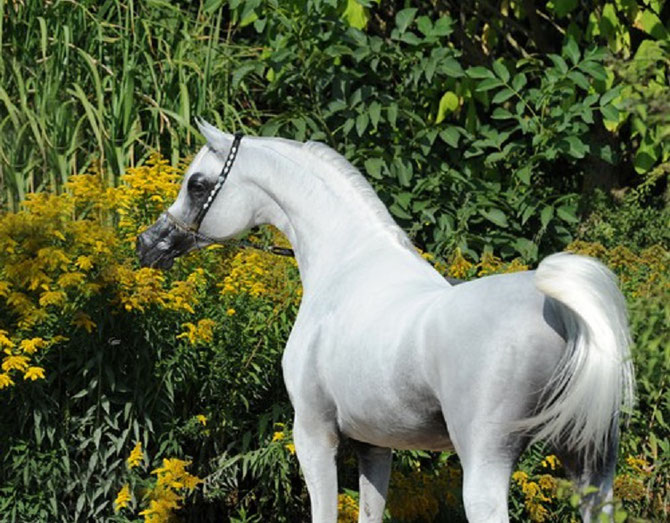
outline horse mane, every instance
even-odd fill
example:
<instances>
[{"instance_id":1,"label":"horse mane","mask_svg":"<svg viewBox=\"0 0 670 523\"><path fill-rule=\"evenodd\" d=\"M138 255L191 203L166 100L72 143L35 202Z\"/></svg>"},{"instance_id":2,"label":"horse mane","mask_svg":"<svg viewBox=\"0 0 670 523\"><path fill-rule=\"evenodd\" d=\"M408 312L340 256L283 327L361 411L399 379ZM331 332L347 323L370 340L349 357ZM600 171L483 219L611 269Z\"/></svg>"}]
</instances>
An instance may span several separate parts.
<instances>
[{"instance_id":1,"label":"horse mane","mask_svg":"<svg viewBox=\"0 0 670 523\"><path fill-rule=\"evenodd\" d=\"M361 203L360 207L371 220L378 225L397 242L402 246L416 252L414 247L408 236L394 221L389 212L372 187L359 170L354 167L345 157L327 145L320 142L308 141L300 148L327 166L346 187L349 199Z\"/></svg>"}]
</instances>

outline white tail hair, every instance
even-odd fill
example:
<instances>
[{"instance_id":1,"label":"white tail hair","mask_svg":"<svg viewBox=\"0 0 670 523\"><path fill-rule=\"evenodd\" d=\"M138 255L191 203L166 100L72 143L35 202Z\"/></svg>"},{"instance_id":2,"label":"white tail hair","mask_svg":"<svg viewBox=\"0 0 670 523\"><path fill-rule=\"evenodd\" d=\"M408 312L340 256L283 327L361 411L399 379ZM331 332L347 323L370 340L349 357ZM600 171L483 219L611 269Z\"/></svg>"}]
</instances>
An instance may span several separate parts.
<instances>
[{"instance_id":1,"label":"white tail hair","mask_svg":"<svg viewBox=\"0 0 670 523\"><path fill-rule=\"evenodd\" d=\"M634 402L634 373L629 350L630 340L625 300L618 287L616 276L603 264L592 258L568 253L558 253L548 257L541 262L535 274L535 284L539 290L560 304L556 307L565 325L567 340L566 352L545 390L537 413L519 423L520 428L533 432L533 441L546 440L583 455L586 462L592 462L606 453L612 423L616 423L621 408L629 412Z\"/></svg>"}]
</instances>

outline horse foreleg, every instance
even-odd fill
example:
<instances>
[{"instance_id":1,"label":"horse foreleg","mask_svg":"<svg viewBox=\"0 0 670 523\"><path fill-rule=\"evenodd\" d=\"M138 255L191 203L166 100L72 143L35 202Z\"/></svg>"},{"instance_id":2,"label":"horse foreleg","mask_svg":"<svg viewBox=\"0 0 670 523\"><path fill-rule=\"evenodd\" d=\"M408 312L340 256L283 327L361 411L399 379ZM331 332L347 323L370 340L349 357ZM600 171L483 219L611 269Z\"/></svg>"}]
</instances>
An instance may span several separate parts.
<instances>
[{"instance_id":1,"label":"horse foreleg","mask_svg":"<svg viewBox=\"0 0 670 523\"><path fill-rule=\"evenodd\" d=\"M296 451L310 496L312 519L312 523L335 523L337 519L337 482L336 457L339 440L338 434L335 424L319 420L317 416L300 416L296 414L293 430L293 434Z\"/></svg>"},{"instance_id":2,"label":"horse foreleg","mask_svg":"<svg viewBox=\"0 0 670 523\"><path fill-rule=\"evenodd\" d=\"M358 523L381 523L383 516L391 469L392 453L391 449L374 446L362 443L356 443L356 449L358 457L359 471L359 491L360 497Z\"/></svg>"}]
</instances>

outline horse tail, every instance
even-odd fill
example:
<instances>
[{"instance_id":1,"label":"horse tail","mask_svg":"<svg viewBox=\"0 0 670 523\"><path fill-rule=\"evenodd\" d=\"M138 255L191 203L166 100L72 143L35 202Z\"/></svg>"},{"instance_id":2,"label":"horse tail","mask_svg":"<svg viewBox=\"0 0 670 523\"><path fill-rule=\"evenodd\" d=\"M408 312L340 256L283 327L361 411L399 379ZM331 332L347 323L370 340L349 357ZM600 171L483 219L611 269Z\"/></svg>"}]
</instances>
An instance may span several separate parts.
<instances>
[{"instance_id":1,"label":"horse tail","mask_svg":"<svg viewBox=\"0 0 670 523\"><path fill-rule=\"evenodd\" d=\"M554 300L555 307L564 322L567 346L563 357L543 394L538 412L520 423L533 432L533 441L545 440L582 455L588 463L603 456L607 449L609 436L618 434L618 430L611 431L613 424L617 423L621 407L629 413L634 401L635 378L629 350L630 338L625 300L617 285L617 278L606 266L592 258L566 253L558 253L548 257L541 262L535 274L535 285L543 293Z\"/></svg>"}]
</instances>

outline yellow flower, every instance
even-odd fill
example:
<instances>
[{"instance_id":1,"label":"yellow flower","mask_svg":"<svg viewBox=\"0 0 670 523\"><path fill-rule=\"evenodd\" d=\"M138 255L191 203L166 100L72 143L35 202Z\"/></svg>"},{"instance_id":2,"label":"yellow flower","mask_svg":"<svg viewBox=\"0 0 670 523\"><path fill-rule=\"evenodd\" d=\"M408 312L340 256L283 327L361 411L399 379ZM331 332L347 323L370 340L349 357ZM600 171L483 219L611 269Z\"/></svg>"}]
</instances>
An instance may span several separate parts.
<instances>
[{"instance_id":1,"label":"yellow flower","mask_svg":"<svg viewBox=\"0 0 670 523\"><path fill-rule=\"evenodd\" d=\"M285 436L284 432L276 432L273 434L272 441L273 442L284 440Z\"/></svg>"},{"instance_id":2,"label":"yellow flower","mask_svg":"<svg viewBox=\"0 0 670 523\"><path fill-rule=\"evenodd\" d=\"M551 470L555 470L556 468L561 466L561 464L559 460L556 456L552 454L553 455L548 455L541 463L543 467L547 468L551 468Z\"/></svg>"},{"instance_id":3,"label":"yellow flower","mask_svg":"<svg viewBox=\"0 0 670 523\"><path fill-rule=\"evenodd\" d=\"M460 249L456 249L456 251L450 263L447 275L451 277L462 279L468 276L473 264L466 260L462 254Z\"/></svg>"},{"instance_id":4,"label":"yellow flower","mask_svg":"<svg viewBox=\"0 0 670 523\"><path fill-rule=\"evenodd\" d=\"M187 339L191 345L196 345L208 343L211 343L213 339L213 330L216 324L215 320L207 319L203 319L198 321L197 325L189 322L182 324L182 326L187 329L175 337L178 339Z\"/></svg>"},{"instance_id":5,"label":"yellow flower","mask_svg":"<svg viewBox=\"0 0 670 523\"><path fill-rule=\"evenodd\" d=\"M202 480L185 471L185 467L189 466L192 462L181 460L177 458L167 459L163 458L163 466L152 471L152 474L158 475L157 486L161 486L174 489L186 488L191 490L197 486Z\"/></svg>"},{"instance_id":6,"label":"yellow flower","mask_svg":"<svg viewBox=\"0 0 670 523\"><path fill-rule=\"evenodd\" d=\"M20 342L20 346L23 351L24 352L32 355L39 349L46 347L46 341L39 337L36 337L31 339L25 339Z\"/></svg>"},{"instance_id":7,"label":"yellow flower","mask_svg":"<svg viewBox=\"0 0 670 523\"><path fill-rule=\"evenodd\" d=\"M528 478L528 474L525 472L518 470L520 471L515 471L512 475L512 479L516 482L521 486L522 486L527 482Z\"/></svg>"},{"instance_id":8,"label":"yellow flower","mask_svg":"<svg viewBox=\"0 0 670 523\"><path fill-rule=\"evenodd\" d=\"M75 262L75 265L81 269L85 271L86 271L90 270L93 266L92 257L90 256L84 255L80 255Z\"/></svg>"},{"instance_id":9,"label":"yellow flower","mask_svg":"<svg viewBox=\"0 0 670 523\"><path fill-rule=\"evenodd\" d=\"M232 316L236 314L236 310L234 308L231 308L227 309L226 313L228 316Z\"/></svg>"},{"instance_id":10,"label":"yellow flower","mask_svg":"<svg viewBox=\"0 0 670 523\"><path fill-rule=\"evenodd\" d=\"M21 371L27 370L28 366L29 358L22 356L12 355L10 354L3 359L2 368L6 373L13 369Z\"/></svg>"},{"instance_id":11,"label":"yellow flower","mask_svg":"<svg viewBox=\"0 0 670 523\"><path fill-rule=\"evenodd\" d=\"M5 373L0 373L0 390L1 390L7 387L14 385L14 383L9 374Z\"/></svg>"},{"instance_id":12,"label":"yellow flower","mask_svg":"<svg viewBox=\"0 0 670 523\"><path fill-rule=\"evenodd\" d=\"M204 426L206 426L208 421L206 416L202 414L197 414L199 415L196 415L197 420Z\"/></svg>"},{"instance_id":13,"label":"yellow flower","mask_svg":"<svg viewBox=\"0 0 670 523\"><path fill-rule=\"evenodd\" d=\"M4 330L0 330L0 347L10 348L10 349L14 347L15 345L13 341L8 337L8 332Z\"/></svg>"},{"instance_id":14,"label":"yellow flower","mask_svg":"<svg viewBox=\"0 0 670 523\"><path fill-rule=\"evenodd\" d=\"M24 375L24 380L29 380L35 381L38 379L45 379L44 368L31 366L27 370Z\"/></svg>"},{"instance_id":15,"label":"yellow flower","mask_svg":"<svg viewBox=\"0 0 670 523\"><path fill-rule=\"evenodd\" d=\"M96 323L91 320L90 316L82 311L78 311L75 315L71 323L73 325L85 329L89 335L96 326Z\"/></svg>"},{"instance_id":16,"label":"yellow flower","mask_svg":"<svg viewBox=\"0 0 670 523\"><path fill-rule=\"evenodd\" d=\"M66 298L66 294L61 291L46 291L40 295L39 302L40 306L45 307L51 305L60 305L64 303Z\"/></svg>"},{"instance_id":17,"label":"yellow flower","mask_svg":"<svg viewBox=\"0 0 670 523\"><path fill-rule=\"evenodd\" d=\"M132 497L130 491L129 484L125 484L120 490L117 495L116 499L114 501L114 511L117 512L121 509L127 507Z\"/></svg>"},{"instance_id":18,"label":"yellow flower","mask_svg":"<svg viewBox=\"0 0 670 523\"><path fill-rule=\"evenodd\" d=\"M338 523L356 523L358 520L359 511L358 502L348 494L338 494Z\"/></svg>"},{"instance_id":19,"label":"yellow flower","mask_svg":"<svg viewBox=\"0 0 670 523\"><path fill-rule=\"evenodd\" d=\"M144 455L142 451L142 446L140 441L138 441L127 459L127 465L129 469L131 469L137 466L141 463L144 458Z\"/></svg>"},{"instance_id":20,"label":"yellow flower","mask_svg":"<svg viewBox=\"0 0 670 523\"><path fill-rule=\"evenodd\" d=\"M285 447L289 452L290 454L295 455L296 449L295 451L295 446L293 443L289 443L285 445Z\"/></svg>"}]
</instances>

